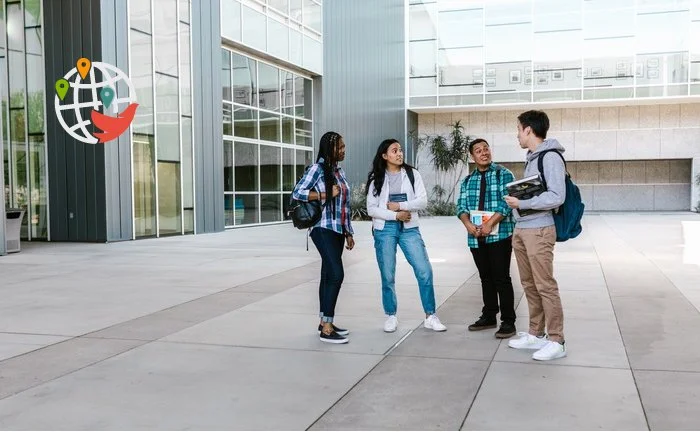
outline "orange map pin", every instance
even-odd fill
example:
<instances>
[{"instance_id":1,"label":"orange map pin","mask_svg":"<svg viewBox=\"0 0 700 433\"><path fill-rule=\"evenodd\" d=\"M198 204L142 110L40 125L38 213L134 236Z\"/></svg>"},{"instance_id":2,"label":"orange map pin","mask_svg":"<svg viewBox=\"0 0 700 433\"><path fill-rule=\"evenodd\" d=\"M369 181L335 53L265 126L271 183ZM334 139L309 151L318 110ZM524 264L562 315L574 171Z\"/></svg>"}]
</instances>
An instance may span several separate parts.
<instances>
[{"instance_id":1,"label":"orange map pin","mask_svg":"<svg viewBox=\"0 0 700 433\"><path fill-rule=\"evenodd\" d=\"M80 58L77 62L77 68L79 73L83 80L84 79L85 79L90 70L91 66L91 62L89 59L85 58Z\"/></svg>"}]
</instances>

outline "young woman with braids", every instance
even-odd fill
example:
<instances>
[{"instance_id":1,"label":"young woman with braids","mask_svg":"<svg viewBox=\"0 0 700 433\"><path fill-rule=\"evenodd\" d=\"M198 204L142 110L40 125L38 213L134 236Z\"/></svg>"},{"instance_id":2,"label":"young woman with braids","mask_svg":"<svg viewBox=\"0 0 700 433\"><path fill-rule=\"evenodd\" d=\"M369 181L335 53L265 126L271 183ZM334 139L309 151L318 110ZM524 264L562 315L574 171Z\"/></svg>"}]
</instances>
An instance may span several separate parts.
<instances>
[{"instance_id":1,"label":"young woman with braids","mask_svg":"<svg viewBox=\"0 0 700 433\"><path fill-rule=\"evenodd\" d=\"M337 299L344 277L344 272L342 260L343 244L348 251L354 248L353 229L351 224L350 189L344 171L337 164L345 159L345 144L341 135L335 132L326 132L321 138L316 163L308 167L302 178L297 184L292 194L294 199L302 201L321 200L324 204L320 221L311 230L311 237L321 257L322 263L319 290L321 324L319 324L320 340L329 343L347 343L349 331L338 327L333 324Z\"/></svg>"},{"instance_id":2,"label":"young woman with braids","mask_svg":"<svg viewBox=\"0 0 700 433\"><path fill-rule=\"evenodd\" d=\"M420 173L405 162L400 143L394 139L387 139L381 143L374 158L372 168L368 175L366 191L368 213L373 219L374 245L382 283L382 299L384 311L387 317L384 327L384 332L394 332L399 324L396 316L397 304L395 288L395 276L397 245L400 246L407 260L412 267L418 283L421 300L425 314L424 327L436 331L443 331L447 329L435 314L435 300L432 269L425 246L418 227L418 211L427 208L427 194Z\"/></svg>"}]
</instances>

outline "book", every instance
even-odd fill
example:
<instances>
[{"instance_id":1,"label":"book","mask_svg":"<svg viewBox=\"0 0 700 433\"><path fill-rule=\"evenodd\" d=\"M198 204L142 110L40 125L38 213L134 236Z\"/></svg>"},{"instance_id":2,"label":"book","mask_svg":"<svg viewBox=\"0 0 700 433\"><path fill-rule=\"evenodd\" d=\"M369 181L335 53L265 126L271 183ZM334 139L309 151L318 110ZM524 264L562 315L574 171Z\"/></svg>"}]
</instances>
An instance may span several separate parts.
<instances>
[{"instance_id":1,"label":"book","mask_svg":"<svg viewBox=\"0 0 700 433\"><path fill-rule=\"evenodd\" d=\"M542 182L540 175L536 174L522 179L511 182L506 184L507 191L510 196L517 198L521 200L526 200L539 195L546 190ZM542 211L531 209L523 210L517 209L519 216L525 216Z\"/></svg>"},{"instance_id":2,"label":"book","mask_svg":"<svg viewBox=\"0 0 700 433\"><path fill-rule=\"evenodd\" d=\"M399 194L391 194L390 193L388 202L394 202L398 203L407 201L407 194L405 193L401 193Z\"/></svg>"},{"instance_id":3,"label":"book","mask_svg":"<svg viewBox=\"0 0 700 433\"><path fill-rule=\"evenodd\" d=\"M486 211L474 210L469 213L471 223L480 227L483 223L487 222L496 212ZM500 223L496 223L496 224L491 231L491 235L497 234L499 229Z\"/></svg>"}]
</instances>

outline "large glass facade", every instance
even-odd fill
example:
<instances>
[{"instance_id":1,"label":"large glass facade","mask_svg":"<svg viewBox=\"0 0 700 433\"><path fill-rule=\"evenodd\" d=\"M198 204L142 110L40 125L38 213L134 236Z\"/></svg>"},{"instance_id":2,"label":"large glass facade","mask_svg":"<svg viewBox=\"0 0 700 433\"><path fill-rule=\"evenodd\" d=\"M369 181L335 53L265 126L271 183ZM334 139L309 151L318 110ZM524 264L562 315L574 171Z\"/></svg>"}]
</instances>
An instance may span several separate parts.
<instances>
[{"instance_id":1,"label":"large glass facade","mask_svg":"<svg viewBox=\"0 0 700 433\"><path fill-rule=\"evenodd\" d=\"M409 107L464 106L534 102L592 100L700 95L700 0L522 0L500 1L478 0L409 0Z\"/></svg>"},{"instance_id":2,"label":"large glass facade","mask_svg":"<svg viewBox=\"0 0 700 433\"><path fill-rule=\"evenodd\" d=\"M313 154L312 113L312 80L261 60L224 48L222 52L222 105L223 113L224 203L226 227L254 224L278 222L283 220L289 198L296 180L303 172L304 167L312 162Z\"/></svg>"},{"instance_id":3,"label":"large glass facade","mask_svg":"<svg viewBox=\"0 0 700 433\"><path fill-rule=\"evenodd\" d=\"M222 36L232 42L241 44L320 74L323 67L322 54L322 0L221 0L221 20Z\"/></svg>"},{"instance_id":4,"label":"large glass facade","mask_svg":"<svg viewBox=\"0 0 700 433\"><path fill-rule=\"evenodd\" d=\"M21 231L22 239L48 239L48 198L45 131L45 106L42 13L41 0L0 0L0 27L2 31L0 41L1 114L3 118L4 168L5 206L26 209Z\"/></svg>"},{"instance_id":5,"label":"large glass facade","mask_svg":"<svg viewBox=\"0 0 700 433\"><path fill-rule=\"evenodd\" d=\"M131 0L130 5L130 75L134 84L140 106L132 127L134 188L134 237L142 237L194 233L194 195L191 63L190 0Z\"/></svg>"}]
</instances>

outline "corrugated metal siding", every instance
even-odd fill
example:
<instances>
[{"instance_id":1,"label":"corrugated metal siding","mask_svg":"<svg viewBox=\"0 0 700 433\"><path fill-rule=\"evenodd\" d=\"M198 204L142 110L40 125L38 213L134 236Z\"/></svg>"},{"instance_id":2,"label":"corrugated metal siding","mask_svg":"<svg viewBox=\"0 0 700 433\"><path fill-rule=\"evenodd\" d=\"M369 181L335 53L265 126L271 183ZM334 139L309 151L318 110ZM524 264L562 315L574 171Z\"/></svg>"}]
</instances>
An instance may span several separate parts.
<instances>
[{"instance_id":1,"label":"corrugated metal siding","mask_svg":"<svg viewBox=\"0 0 700 433\"><path fill-rule=\"evenodd\" d=\"M107 234L107 241L128 240L132 238L133 230L131 174L131 143L130 134L126 133L105 145L106 218ZM128 2L121 0L101 0L102 50L102 61L115 66L129 74L128 53ZM126 97L129 91L123 83L119 83L117 90L117 97Z\"/></svg>"},{"instance_id":2,"label":"corrugated metal siding","mask_svg":"<svg viewBox=\"0 0 700 433\"><path fill-rule=\"evenodd\" d=\"M223 231L224 227L223 186L223 144L222 127L223 123L221 89L221 57L220 0L192 1L192 44L194 72L193 77L194 119L195 176L196 214L196 233Z\"/></svg>"},{"instance_id":3,"label":"corrugated metal siding","mask_svg":"<svg viewBox=\"0 0 700 433\"><path fill-rule=\"evenodd\" d=\"M79 57L98 59L102 58L101 45L100 0L45 0L43 4L44 10L45 54L45 70L47 97L47 121L46 139L48 156L51 241L106 241L105 162L105 148L103 144L88 145L71 138L61 127L53 112L53 92L55 81L73 67ZM89 116L89 111L84 110L83 116Z\"/></svg>"},{"instance_id":4,"label":"corrugated metal siding","mask_svg":"<svg viewBox=\"0 0 700 433\"><path fill-rule=\"evenodd\" d=\"M345 137L347 152L344 167L352 183L364 182L377 147L384 138L396 138L405 144L406 138L404 10L404 0L327 0L323 2L324 16L324 53L323 108L320 131L335 130Z\"/></svg>"}]
</instances>

